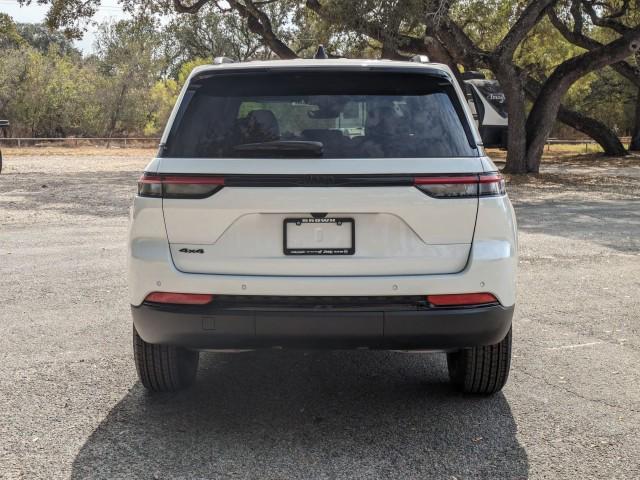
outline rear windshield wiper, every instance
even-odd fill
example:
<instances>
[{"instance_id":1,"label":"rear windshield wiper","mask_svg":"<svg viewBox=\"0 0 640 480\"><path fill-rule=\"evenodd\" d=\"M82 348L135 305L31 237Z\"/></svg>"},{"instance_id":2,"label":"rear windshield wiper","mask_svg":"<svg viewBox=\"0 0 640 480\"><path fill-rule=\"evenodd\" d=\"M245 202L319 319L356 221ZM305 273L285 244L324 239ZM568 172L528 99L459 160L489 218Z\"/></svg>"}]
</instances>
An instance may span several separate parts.
<instances>
[{"instance_id":1,"label":"rear windshield wiper","mask_svg":"<svg viewBox=\"0 0 640 480\"><path fill-rule=\"evenodd\" d=\"M323 155L323 143L315 141L280 140L264 142L241 144L233 147L234 152L239 155L260 156L266 154L277 156L291 156L314 157L319 157Z\"/></svg>"}]
</instances>

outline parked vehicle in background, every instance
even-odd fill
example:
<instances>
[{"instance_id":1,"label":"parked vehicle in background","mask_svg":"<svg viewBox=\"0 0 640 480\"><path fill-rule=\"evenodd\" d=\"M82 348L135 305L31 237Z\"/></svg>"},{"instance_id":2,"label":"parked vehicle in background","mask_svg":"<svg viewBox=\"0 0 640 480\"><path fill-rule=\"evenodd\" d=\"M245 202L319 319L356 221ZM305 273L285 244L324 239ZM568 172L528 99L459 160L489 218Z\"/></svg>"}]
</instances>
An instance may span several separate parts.
<instances>
[{"instance_id":1,"label":"parked vehicle in background","mask_svg":"<svg viewBox=\"0 0 640 480\"><path fill-rule=\"evenodd\" d=\"M487 80L481 72L470 71L462 74L463 82L466 89L467 100L476 119L481 138L485 147L507 148L507 135L508 119L506 101L506 97L498 81L494 80Z\"/></svg>"},{"instance_id":2,"label":"parked vehicle in background","mask_svg":"<svg viewBox=\"0 0 640 480\"><path fill-rule=\"evenodd\" d=\"M448 66L433 63L328 59L230 63L196 67L186 83L163 135L158 157L151 161L140 178L132 211L129 248L129 278L135 362L142 385L153 391L177 391L195 380L200 350L275 348L380 349L446 352L451 382L463 392L487 394L499 391L507 381L511 355L511 321L514 307L517 254L515 217L502 178L493 162L486 156L462 90Z\"/></svg>"},{"instance_id":3,"label":"parked vehicle in background","mask_svg":"<svg viewBox=\"0 0 640 480\"><path fill-rule=\"evenodd\" d=\"M10 124L8 120L0 120L0 135L5 136L6 136L6 132L9 128ZM2 170L2 163L3 165L2 158L2 152L0 148L0 174Z\"/></svg>"}]
</instances>

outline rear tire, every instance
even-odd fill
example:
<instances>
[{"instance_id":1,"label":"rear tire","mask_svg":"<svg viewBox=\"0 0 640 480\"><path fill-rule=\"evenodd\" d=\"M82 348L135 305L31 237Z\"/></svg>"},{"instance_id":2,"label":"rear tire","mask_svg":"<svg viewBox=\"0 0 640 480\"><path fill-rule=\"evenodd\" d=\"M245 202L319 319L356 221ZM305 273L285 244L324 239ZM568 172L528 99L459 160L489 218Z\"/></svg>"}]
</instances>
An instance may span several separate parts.
<instances>
[{"instance_id":1,"label":"rear tire","mask_svg":"<svg viewBox=\"0 0 640 480\"><path fill-rule=\"evenodd\" d=\"M199 360L199 352L179 347L167 345L156 345L145 342L133 327L133 342L134 358L139 379L145 388L154 392L174 392L188 387L195 381Z\"/></svg>"},{"instance_id":2,"label":"rear tire","mask_svg":"<svg viewBox=\"0 0 640 480\"><path fill-rule=\"evenodd\" d=\"M494 345L475 347L447 354L447 361L450 380L457 389L465 393L482 394L486 395L495 393L501 390L507 381L509 373L512 347L512 333L511 328L502 341Z\"/></svg>"}]
</instances>

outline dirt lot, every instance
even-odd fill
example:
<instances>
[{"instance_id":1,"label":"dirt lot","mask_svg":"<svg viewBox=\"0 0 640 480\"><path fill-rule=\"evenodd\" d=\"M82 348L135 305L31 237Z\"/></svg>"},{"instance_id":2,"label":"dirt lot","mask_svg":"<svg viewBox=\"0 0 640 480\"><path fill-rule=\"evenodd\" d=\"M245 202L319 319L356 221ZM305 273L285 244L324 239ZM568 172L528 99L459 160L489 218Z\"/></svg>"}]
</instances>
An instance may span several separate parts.
<instances>
[{"instance_id":1,"label":"dirt lot","mask_svg":"<svg viewBox=\"0 0 640 480\"><path fill-rule=\"evenodd\" d=\"M510 180L508 188L518 212L521 254L512 375L503 393L489 398L468 398L449 389L442 355L359 352L318 353L278 352L203 355L197 387L175 396L148 396L137 381L131 355L131 331L125 280L127 216L136 178L153 151L47 150L5 151L5 166L0 177L0 322L0 478L151 478L426 478L443 479L484 478L638 478L640 460L640 159L608 161L562 154L557 161L547 161L540 177Z\"/></svg>"}]
</instances>

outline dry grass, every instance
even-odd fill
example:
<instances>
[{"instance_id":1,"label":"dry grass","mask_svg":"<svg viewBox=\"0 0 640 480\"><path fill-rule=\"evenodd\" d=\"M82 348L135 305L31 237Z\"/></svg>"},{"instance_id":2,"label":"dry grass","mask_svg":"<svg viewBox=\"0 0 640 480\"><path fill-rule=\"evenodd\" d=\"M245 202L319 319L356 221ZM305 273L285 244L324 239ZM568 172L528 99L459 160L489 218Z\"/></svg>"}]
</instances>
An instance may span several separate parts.
<instances>
[{"instance_id":1,"label":"dry grass","mask_svg":"<svg viewBox=\"0 0 640 480\"><path fill-rule=\"evenodd\" d=\"M15 147L2 147L3 155L22 156L32 156L36 155L53 156L152 156L157 151L157 147L138 147L134 146L123 148L116 145L109 148L102 146L32 146L19 148ZM585 151L585 145L553 145L545 147L543 160L560 161L567 158L580 157L587 159L598 159L602 157L593 154L602 154L602 149L597 145L588 145ZM506 160L506 150L496 149L486 149L490 157L499 162Z\"/></svg>"},{"instance_id":2,"label":"dry grass","mask_svg":"<svg viewBox=\"0 0 640 480\"><path fill-rule=\"evenodd\" d=\"M80 156L84 157L91 156L124 156L129 157L133 156L138 157L142 156L152 158L157 151L157 148L145 148L131 147L125 148L113 147L109 148L94 146L64 147L60 146L47 146L45 147L24 147L20 148L14 147L2 147L2 152L4 157L17 156L56 156L73 157Z\"/></svg>"},{"instance_id":3,"label":"dry grass","mask_svg":"<svg viewBox=\"0 0 640 480\"><path fill-rule=\"evenodd\" d=\"M133 146L125 148L116 145L109 148L102 146L31 146L18 148L16 147L1 147L4 155L23 156L32 156L36 155L55 156L153 156L158 149L155 147L139 147ZM554 145L545 147L543 159L556 161L569 157L581 156L591 158L598 158L592 154L602 153L602 149L597 145L588 145L585 151L585 145ZM503 161L506 157L506 150L496 149L487 149L488 154L496 161Z\"/></svg>"},{"instance_id":4,"label":"dry grass","mask_svg":"<svg viewBox=\"0 0 640 480\"><path fill-rule=\"evenodd\" d=\"M632 155L625 157L607 157L601 153L579 154L580 146L570 145L554 145L550 153L545 149L540 175L506 175L510 188L525 186L543 190L570 189L602 189L623 194L640 194L640 155ZM114 170L119 171L140 171L157 152L156 148L109 148L90 146L71 147L49 146L41 147L3 148L4 162L3 174L20 171L43 172L63 172L76 171L97 172ZM505 150L491 149L487 153L502 168L506 154Z\"/></svg>"},{"instance_id":5,"label":"dry grass","mask_svg":"<svg viewBox=\"0 0 640 480\"><path fill-rule=\"evenodd\" d=\"M577 145L565 144L558 144L556 145L549 145L544 148L543 161L549 159L554 160L581 155L590 155L592 158L604 152L599 145L587 145L581 144ZM506 158L506 150L502 149L487 149L488 155L495 160L500 161L504 161Z\"/></svg>"}]
</instances>

